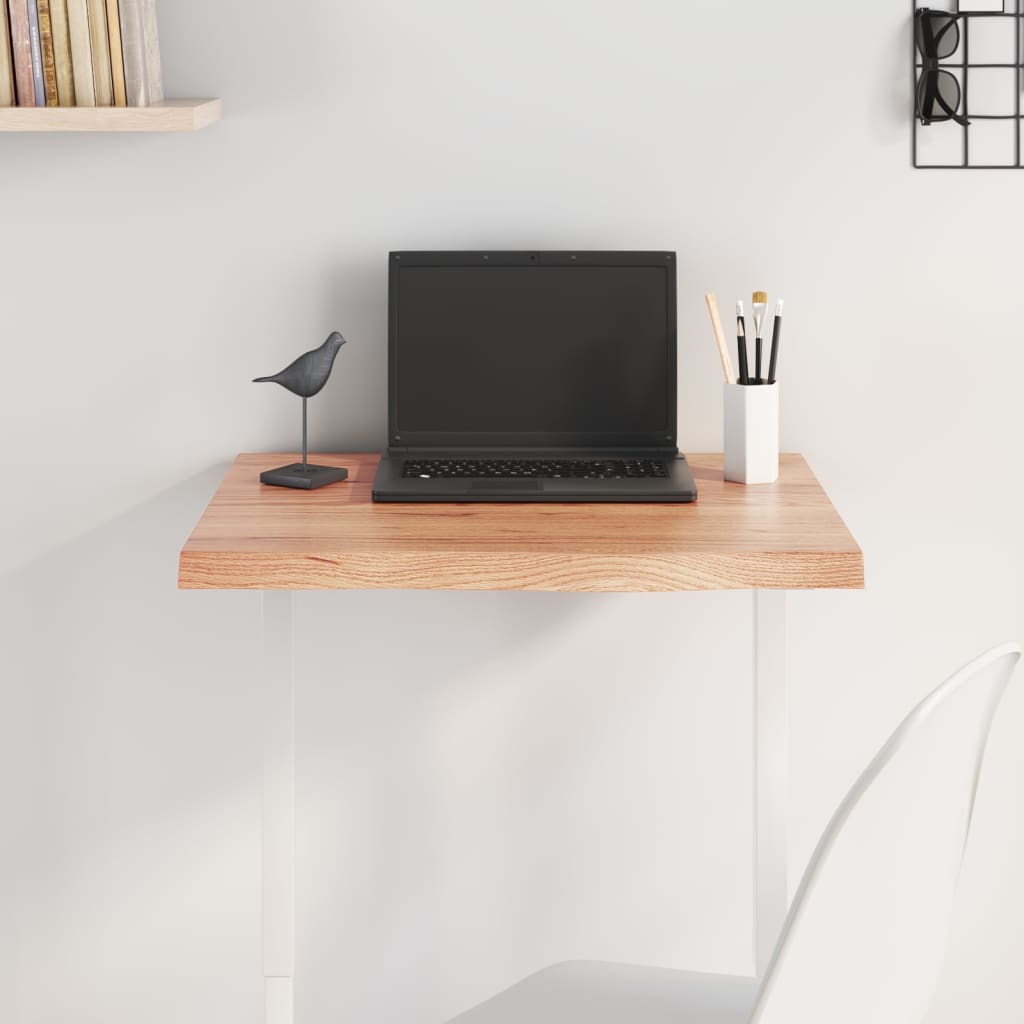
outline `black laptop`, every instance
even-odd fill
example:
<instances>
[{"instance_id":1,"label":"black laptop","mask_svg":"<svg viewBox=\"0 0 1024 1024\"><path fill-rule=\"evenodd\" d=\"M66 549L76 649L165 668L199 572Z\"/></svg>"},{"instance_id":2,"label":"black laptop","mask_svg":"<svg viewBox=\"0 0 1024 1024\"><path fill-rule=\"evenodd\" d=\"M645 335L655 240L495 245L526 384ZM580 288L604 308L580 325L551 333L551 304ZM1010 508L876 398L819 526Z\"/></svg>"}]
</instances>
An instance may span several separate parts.
<instances>
[{"instance_id":1,"label":"black laptop","mask_svg":"<svg viewBox=\"0 0 1024 1024\"><path fill-rule=\"evenodd\" d=\"M676 444L676 258L672 252L394 252L389 256L389 446L374 480L373 500L396 502L692 502L697 497L694 479Z\"/></svg>"}]
</instances>

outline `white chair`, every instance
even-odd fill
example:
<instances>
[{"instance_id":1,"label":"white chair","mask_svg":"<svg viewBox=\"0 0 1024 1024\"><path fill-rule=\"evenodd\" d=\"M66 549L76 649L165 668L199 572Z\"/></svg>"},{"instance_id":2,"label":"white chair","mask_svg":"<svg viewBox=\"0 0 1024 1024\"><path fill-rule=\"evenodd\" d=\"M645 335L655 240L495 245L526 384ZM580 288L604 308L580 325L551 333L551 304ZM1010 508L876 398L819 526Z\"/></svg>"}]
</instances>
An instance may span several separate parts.
<instances>
[{"instance_id":1,"label":"white chair","mask_svg":"<svg viewBox=\"0 0 1024 1024\"><path fill-rule=\"evenodd\" d=\"M593 962L568 962L541 971L455 1019L452 1024L916 1024L923 1021L939 977L958 875L971 823L974 798L991 722L1021 653L1019 645L1007 645L988 652L953 675L908 715L842 801L820 840L802 880L763 981Z\"/></svg>"}]
</instances>

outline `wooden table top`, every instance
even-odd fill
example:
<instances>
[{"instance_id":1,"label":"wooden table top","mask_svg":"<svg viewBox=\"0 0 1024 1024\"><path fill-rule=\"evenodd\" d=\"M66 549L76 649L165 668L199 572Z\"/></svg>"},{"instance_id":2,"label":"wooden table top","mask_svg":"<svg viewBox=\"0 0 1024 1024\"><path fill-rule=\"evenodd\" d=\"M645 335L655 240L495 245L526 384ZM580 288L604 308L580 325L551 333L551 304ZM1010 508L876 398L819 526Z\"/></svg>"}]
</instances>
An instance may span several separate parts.
<instances>
[{"instance_id":1,"label":"wooden table top","mask_svg":"<svg viewBox=\"0 0 1024 1024\"><path fill-rule=\"evenodd\" d=\"M294 454L240 454L180 554L179 587L189 589L362 589L515 590L634 592L767 588L786 589L863 588L863 554L801 455L782 454L779 479L775 484L747 486L723 481L721 454L687 456L700 493L695 504L373 504L370 493L379 456L375 454L316 455L316 463L349 467L349 481L309 492L259 484L259 472L297 460Z\"/></svg>"}]
</instances>

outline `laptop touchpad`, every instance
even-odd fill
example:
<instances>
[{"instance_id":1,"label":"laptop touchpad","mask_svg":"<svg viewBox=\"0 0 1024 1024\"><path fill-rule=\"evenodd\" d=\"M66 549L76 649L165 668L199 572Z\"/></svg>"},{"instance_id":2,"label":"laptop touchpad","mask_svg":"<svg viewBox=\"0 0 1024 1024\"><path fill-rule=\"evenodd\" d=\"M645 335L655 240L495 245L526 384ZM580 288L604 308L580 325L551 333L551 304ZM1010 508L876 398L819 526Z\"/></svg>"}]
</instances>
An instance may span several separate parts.
<instances>
[{"instance_id":1,"label":"laptop touchpad","mask_svg":"<svg viewBox=\"0 0 1024 1024\"><path fill-rule=\"evenodd\" d=\"M540 481L536 479L481 479L472 481L470 485L470 491L481 492L511 492L534 491L540 490Z\"/></svg>"}]
</instances>

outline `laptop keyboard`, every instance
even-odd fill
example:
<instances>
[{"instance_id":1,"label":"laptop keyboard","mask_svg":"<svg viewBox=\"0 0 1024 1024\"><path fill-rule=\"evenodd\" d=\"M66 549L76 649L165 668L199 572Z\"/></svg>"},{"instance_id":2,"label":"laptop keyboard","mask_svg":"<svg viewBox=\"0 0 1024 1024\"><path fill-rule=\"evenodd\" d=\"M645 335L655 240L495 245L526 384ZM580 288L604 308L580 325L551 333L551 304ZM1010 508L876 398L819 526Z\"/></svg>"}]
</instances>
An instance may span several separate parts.
<instances>
[{"instance_id":1,"label":"laptop keyboard","mask_svg":"<svg viewBox=\"0 0 1024 1024\"><path fill-rule=\"evenodd\" d=\"M557 479L661 479L669 477L665 461L641 459L432 459L428 460L405 460L403 467L403 478L505 478L509 479L530 478Z\"/></svg>"}]
</instances>

